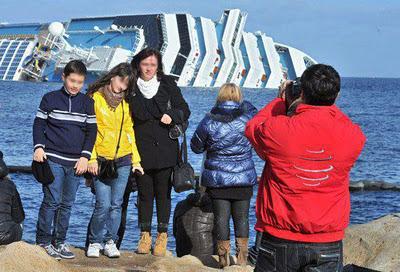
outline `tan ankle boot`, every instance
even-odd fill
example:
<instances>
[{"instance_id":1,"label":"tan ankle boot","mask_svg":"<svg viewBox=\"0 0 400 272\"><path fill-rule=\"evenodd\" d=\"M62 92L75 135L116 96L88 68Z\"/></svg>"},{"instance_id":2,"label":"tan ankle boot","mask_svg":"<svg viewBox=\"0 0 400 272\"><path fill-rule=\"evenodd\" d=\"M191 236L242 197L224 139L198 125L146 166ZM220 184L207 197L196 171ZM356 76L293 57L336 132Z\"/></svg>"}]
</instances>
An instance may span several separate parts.
<instances>
[{"instance_id":1,"label":"tan ankle boot","mask_svg":"<svg viewBox=\"0 0 400 272\"><path fill-rule=\"evenodd\" d=\"M140 254L149 254L151 250L152 239L149 232L141 232L141 236L138 244L137 251Z\"/></svg>"},{"instance_id":2,"label":"tan ankle boot","mask_svg":"<svg viewBox=\"0 0 400 272\"><path fill-rule=\"evenodd\" d=\"M244 266L247 265L248 249L248 238L236 238L236 254L237 260L236 264Z\"/></svg>"},{"instance_id":3,"label":"tan ankle boot","mask_svg":"<svg viewBox=\"0 0 400 272\"><path fill-rule=\"evenodd\" d=\"M166 252L168 238L167 233L163 232L164 233L158 233L157 237L153 251L153 255L156 256L162 257L165 256Z\"/></svg>"},{"instance_id":4,"label":"tan ankle boot","mask_svg":"<svg viewBox=\"0 0 400 272\"><path fill-rule=\"evenodd\" d=\"M219 257L219 262L220 268L222 268L228 266L229 266L230 248L230 240L222 241L223 240L218 240L217 243L217 253Z\"/></svg>"}]
</instances>

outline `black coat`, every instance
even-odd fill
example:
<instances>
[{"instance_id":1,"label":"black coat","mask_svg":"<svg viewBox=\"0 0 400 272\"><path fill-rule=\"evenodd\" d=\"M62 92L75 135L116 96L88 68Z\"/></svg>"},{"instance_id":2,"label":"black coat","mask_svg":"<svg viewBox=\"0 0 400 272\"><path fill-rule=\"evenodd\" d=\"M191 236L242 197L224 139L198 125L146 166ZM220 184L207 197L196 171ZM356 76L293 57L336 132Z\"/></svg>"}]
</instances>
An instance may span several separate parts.
<instances>
[{"instance_id":1,"label":"black coat","mask_svg":"<svg viewBox=\"0 0 400 272\"><path fill-rule=\"evenodd\" d=\"M172 119L174 124L181 124L189 119L190 113L188 105L184 99L179 88L173 78L169 76L162 76L157 94L151 99L146 99L137 89L128 99L131 109L135 132L136 142L141 159L141 164L144 169L160 169L174 166L177 164L178 152L178 140L169 138L169 130L171 126L163 124L160 120L163 114L168 114ZM168 101L170 101L171 109L168 109Z\"/></svg>"},{"instance_id":2,"label":"black coat","mask_svg":"<svg viewBox=\"0 0 400 272\"><path fill-rule=\"evenodd\" d=\"M12 181L7 178L0 179L0 231L5 231L1 227L5 223L14 222L20 224L24 220L25 216L20 197L15 185Z\"/></svg>"}]
</instances>

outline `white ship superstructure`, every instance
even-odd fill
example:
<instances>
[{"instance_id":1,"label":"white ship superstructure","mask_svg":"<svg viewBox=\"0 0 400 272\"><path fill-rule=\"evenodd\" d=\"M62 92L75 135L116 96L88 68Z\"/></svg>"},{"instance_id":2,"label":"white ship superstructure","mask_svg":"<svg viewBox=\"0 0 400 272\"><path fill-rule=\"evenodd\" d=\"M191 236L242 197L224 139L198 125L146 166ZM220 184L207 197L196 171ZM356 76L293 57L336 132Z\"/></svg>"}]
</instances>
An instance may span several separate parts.
<instances>
[{"instance_id":1,"label":"white ship superstructure","mask_svg":"<svg viewBox=\"0 0 400 272\"><path fill-rule=\"evenodd\" d=\"M236 10L229 10L225 11L221 19L218 27L222 26L220 31L223 31L222 38L220 43L221 47L220 49L224 55L224 60L218 72L217 78L214 85L216 87L220 87L223 83L228 82L238 83L240 81L241 77L240 71L244 68L243 60L240 53L239 47L242 36L243 29L247 15L239 10L235 9Z\"/></svg>"},{"instance_id":2,"label":"white ship superstructure","mask_svg":"<svg viewBox=\"0 0 400 272\"><path fill-rule=\"evenodd\" d=\"M276 42L270 37L259 31L253 33L244 31L248 14L238 9L224 10L219 21L215 22L206 17L194 17L189 14L165 14L129 15L82 18L77 18L63 23L55 22L48 24L0 24L0 80L60 81L62 70L67 62L73 59L81 59L87 66L89 74L87 80L92 81L119 63L128 61L143 48L150 47L160 50L163 56L163 68L165 73L174 77L179 86L208 87L218 87L227 82L235 83L246 88L277 88L282 79L293 79L301 75L305 69L317 61L303 52L291 46Z\"/></svg>"},{"instance_id":3,"label":"white ship superstructure","mask_svg":"<svg viewBox=\"0 0 400 272\"><path fill-rule=\"evenodd\" d=\"M274 88L280 84L280 82L284 77L284 73L281 67L280 58L276 50L274 42L272 38L267 36L261 32L256 34L259 47L261 50L263 58L263 63L265 74L265 83L262 87L270 88Z\"/></svg>"},{"instance_id":4,"label":"white ship superstructure","mask_svg":"<svg viewBox=\"0 0 400 272\"><path fill-rule=\"evenodd\" d=\"M196 22L195 18L188 14L184 16L186 16L186 21L188 32L188 36L190 43L190 50L188 50L188 53L184 67L178 81L178 85L183 86L189 86L194 76L195 71L200 57L200 50L199 41L196 29Z\"/></svg>"},{"instance_id":5,"label":"white ship superstructure","mask_svg":"<svg viewBox=\"0 0 400 272\"><path fill-rule=\"evenodd\" d=\"M164 43L160 51L163 55L163 64L164 72L168 74L170 73L176 57L179 51L180 47L180 42L178 28L177 20L175 14L160 14L161 22L161 26L164 39Z\"/></svg>"},{"instance_id":6,"label":"white ship superstructure","mask_svg":"<svg viewBox=\"0 0 400 272\"><path fill-rule=\"evenodd\" d=\"M255 34L246 32L243 32L243 39L241 45L241 49L243 58L245 65L244 75L243 80L244 80L241 85L246 88L250 88L255 86L257 88L261 87L263 81L262 80L263 76L265 73L263 64L262 60L263 58L260 51L260 48L258 47L257 38Z\"/></svg>"},{"instance_id":7,"label":"white ship superstructure","mask_svg":"<svg viewBox=\"0 0 400 272\"><path fill-rule=\"evenodd\" d=\"M195 72L193 86L196 87L205 87L212 86L212 82L218 71L221 61L221 57L219 53L217 35L215 24L213 21L207 18L200 17L198 19L199 23L197 29L198 36L199 38L200 52L202 60L198 65L197 71Z\"/></svg>"}]
</instances>

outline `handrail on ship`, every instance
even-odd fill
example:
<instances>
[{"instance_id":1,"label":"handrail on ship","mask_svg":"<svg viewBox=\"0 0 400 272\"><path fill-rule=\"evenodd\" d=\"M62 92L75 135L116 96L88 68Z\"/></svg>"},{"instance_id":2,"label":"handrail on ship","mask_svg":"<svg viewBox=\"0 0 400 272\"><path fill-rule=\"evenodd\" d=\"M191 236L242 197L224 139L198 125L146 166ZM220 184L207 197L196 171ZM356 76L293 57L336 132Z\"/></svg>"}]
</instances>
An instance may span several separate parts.
<instances>
[{"instance_id":1,"label":"handrail on ship","mask_svg":"<svg viewBox=\"0 0 400 272\"><path fill-rule=\"evenodd\" d=\"M35 35L31 34L0 34L0 39L4 39L17 40L21 39L25 40L30 39L28 40L33 40L35 39Z\"/></svg>"},{"instance_id":2,"label":"handrail on ship","mask_svg":"<svg viewBox=\"0 0 400 272\"><path fill-rule=\"evenodd\" d=\"M85 34L85 33L89 34L93 33L97 33L99 32L93 29L89 29L91 30L73 30L67 31L67 34ZM126 27L120 28L122 31L127 32L132 32L137 30L137 28L130 26L132 27ZM101 30L107 33L108 32L116 32L121 33L118 30L108 29L104 30Z\"/></svg>"},{"instance_id":3,"label":"handrail on ship","mask_svg":"<svg viewBox=\"0 0 400 272\"><path fill-rule=\"evenodd\" d=\"M160 52L163 56L164 55L166 50L168 46L168 37L166 24L165 19L165 14L161 14L160 18L161 26L163 37L163 41L164 41L162 46L160 50Z\"/></svg>"},{"instance_id":4,"label":"handrail on ship","mask_svg":"<svg viewBox=\"0 0 400 272\"><path fill-rule=\"evenodd\" d=\"M138 45L140 41L140 32L138 31L135 36L134 45L133 43L132 50L133 52L136 51Z\"/></svg>"}]
</instances>

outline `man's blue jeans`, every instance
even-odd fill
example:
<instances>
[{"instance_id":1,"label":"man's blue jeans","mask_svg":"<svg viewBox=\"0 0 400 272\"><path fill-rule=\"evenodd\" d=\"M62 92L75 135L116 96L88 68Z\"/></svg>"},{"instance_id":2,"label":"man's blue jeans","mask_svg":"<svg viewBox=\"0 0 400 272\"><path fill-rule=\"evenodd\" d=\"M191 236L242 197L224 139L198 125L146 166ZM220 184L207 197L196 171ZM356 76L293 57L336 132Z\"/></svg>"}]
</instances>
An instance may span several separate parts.
<instances>
[{"instance_id":1,"label":"man's blue jeans","mask_svg":"<svg viewBox=\"0 0 400 272\"><path fill-rule=\"evenodd\" d=\"M48 160L49 165L54 176L54 181L50 184L42 187L44 195L42 203L39 211L36 236L36 243L46 245L53 242L56 245L60 244L65 242L72 208L75 201L77 189L82 178L75 175L75 169L71 166L64 166Z\"/></svg>"},{"instance_id":2,"label":"man's blue jeans","mask_svg":"<svg viewBox=\"0 0 400 272\"><path fill-rule=\"evenodd\" d=\"M259 248L255 272L284 271L290 272L292 271L315 272L339 272L343 271L343 252L342 241L326 243L306 243L286 240L274 237L266 233L263 233L261 244Z\"/></svg>"},{"instance_id":3,"label":"man's blue jeans","mask_svg":"<svg viewBox=\"0 0 400 272\"><path fill-rule=\"evenodd\" d=\"M89 225L89 243L99 243L106 242L112 239L116 242L118 238L117 232L121 221L121 207L125 190L130 172L131 166L122 166L117 169L118 173L118 178L110 181L104 182L98 179L94 181L96 200L95 208ZM106 234L104 236L104 230L106 230Z\"/></svg>"}]
</instances>

